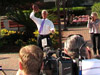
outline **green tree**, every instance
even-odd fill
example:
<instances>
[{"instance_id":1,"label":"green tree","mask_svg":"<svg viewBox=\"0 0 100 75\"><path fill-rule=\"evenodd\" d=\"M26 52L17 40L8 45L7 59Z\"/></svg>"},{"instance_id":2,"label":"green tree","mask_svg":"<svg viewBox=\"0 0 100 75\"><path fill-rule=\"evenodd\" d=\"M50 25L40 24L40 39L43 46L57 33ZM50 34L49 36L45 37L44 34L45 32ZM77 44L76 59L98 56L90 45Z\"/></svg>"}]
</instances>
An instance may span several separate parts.
<instances>
[{"instance_id":1,"label":"green tree","mask_svg":"<svg viewBox=\"0 0 100 75\"><path fill-rule=\"evenodd\" d=\"M92 12L97 12L100 19L100 2L96 3L94 3L94 5L90 8L92 8Z\"/></svg>"}]
</instances>

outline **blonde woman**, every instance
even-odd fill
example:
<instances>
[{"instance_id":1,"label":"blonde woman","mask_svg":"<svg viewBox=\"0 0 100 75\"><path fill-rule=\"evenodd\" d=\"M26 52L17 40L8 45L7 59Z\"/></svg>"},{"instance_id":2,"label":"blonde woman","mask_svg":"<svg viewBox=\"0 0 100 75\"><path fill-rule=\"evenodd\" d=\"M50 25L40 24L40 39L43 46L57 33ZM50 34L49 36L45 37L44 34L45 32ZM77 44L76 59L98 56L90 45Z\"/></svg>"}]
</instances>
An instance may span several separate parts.
<instances>
[{"instance_id":1,"label":"blonde woman","mask_svg":"<svg viewBox=\"0 0 100 75\"><path fill-rule=\"evenodd\" d=\"M89 28L90 38L91 36L91 41L93 45L93 50L95 55L97 55L96 51L97 53L97 48L98 50L99 55L100 53L100 19L99 21L97 12L92 12L90 17L88 18L88 22L87 27Z\"/></svg>"}]
</instances>

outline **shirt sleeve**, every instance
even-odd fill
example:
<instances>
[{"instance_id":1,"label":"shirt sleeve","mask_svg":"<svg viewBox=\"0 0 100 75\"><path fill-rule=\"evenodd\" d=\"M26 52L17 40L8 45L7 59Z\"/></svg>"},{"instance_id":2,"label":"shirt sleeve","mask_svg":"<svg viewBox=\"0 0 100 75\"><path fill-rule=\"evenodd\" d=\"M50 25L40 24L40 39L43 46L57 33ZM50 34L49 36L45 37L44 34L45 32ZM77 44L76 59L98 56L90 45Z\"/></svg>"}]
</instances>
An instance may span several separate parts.
<instances>
[{"instance_id":1,"label":"shirt sleeve","mask_svg":"<svg viewBox=\"0 0 100 75\"><path fill-rule=\"evenodd\" d=\"M50 31L54 30L55 31L54 25L53 22L50 22Z\"/></svg>"},{"instance_id":2,"label":"shirt sleeve","mask_svg":"<svg viewBox=\"0 0 100 75\"><path fill-rule=\"evenodd\" d=\"M88 20L87 26L88 28L92 28L92 23L89 21Z\"/></svg>"},{"instance_id":3,"label":"shirt sleeve","mask_svg":"<svg viewBox=\"0 0 100 75\"><path fill-rule=\"evenodd\" d=\"M97 21L99 22L95 25L99 26L100 25L100 21Z\"/></svg>"},{"instance_id":4,"label":"shirt sleeve","mask_svg":"<svg viewBox=\"0 0 100 75\"><path fill-rule=\"evenodd\" d=\"M41 21L41 19L36 17L35 16L35 12L34 11L30 14L30 18L37 24L35 25L39 25Z\"/></svg>"}]
</instances>

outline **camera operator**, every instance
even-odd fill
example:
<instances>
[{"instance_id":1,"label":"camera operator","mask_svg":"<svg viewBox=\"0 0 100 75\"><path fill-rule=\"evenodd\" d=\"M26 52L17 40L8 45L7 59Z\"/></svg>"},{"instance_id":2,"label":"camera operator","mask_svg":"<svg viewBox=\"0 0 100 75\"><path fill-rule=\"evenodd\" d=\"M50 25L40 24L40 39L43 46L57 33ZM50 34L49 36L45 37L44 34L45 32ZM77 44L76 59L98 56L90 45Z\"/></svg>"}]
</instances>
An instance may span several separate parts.
<instances>
[{"instance_id":1,"label":"camera operator","mask_svg":"<svg viewBox=\"0 0 100 75\"><path fill-rule=\"evenodd\" d=\"M38 46L34 45L29 45L22 47L19 52L19 69L16 74L17 75L40 75L40 72L43 60L43 52Z\"/></svg>"},{"instance_id":2,"label":"camera operator","mask_svg":"<svg viewBox=\"0 0 100 75\"><path fill-rule=\"evenodd\" d=\"M80 70L78 69L79 63L79 56L80 54L82 58L84 58L88 59L89 57L89 55L86 49L86 47L84 39L81 35L70 35L70 37L69 35L67 39L64 43L64 53L68 55L72 58L74 66L73 64L73 74L76 75L80 75L78 71ZM81 50L80 48L81 46ZM80 52L80 53L79 54L79 52Z\"/></svg>"},{"instance_id":3,"label":"camera operator","mask_svg":"<svg viewBox=\"0 0 100 75\"><path fill-rule=\"evenodd\" d=\"M91 41L93 45L93 49L95 56L97 53L96 54L98 48L98 52L100 55L100 19L99 21L97 12L92 12L90 17L88 18L88 22L87 27L89 28L90 38L91 36ZM96 44L96 42L97 42L97 43Z\"/></svg>"},{"instance_id":4,"label":"camera operator","mask_svg":"<svg viewBox=\"0 0 100 75\"><path fill-rule=\"evenodd\" d=\"M44 56L43 63L43 67L41 73L42 71L42 75L57 75L57 69L56 56L55 55L56 51L50 47L49 46L45 46L44 48L43 46Z\"/></svg>"}]
</instances>

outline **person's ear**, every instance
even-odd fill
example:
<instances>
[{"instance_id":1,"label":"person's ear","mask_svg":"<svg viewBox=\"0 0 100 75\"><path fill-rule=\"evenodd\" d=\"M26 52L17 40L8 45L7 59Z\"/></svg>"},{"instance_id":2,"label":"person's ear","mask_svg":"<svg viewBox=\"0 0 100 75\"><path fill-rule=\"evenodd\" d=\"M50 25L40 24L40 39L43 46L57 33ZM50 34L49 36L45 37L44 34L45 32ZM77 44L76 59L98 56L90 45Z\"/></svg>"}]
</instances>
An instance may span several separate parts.
<instances>
[{"instance_id":1,"label":"person's ear","mask_svg":"<svg viewBox=\"0 0 100 75\"><path fill-rule=\"evenodd\" d=\"M64 48L64 51L67 55L68 53L68 52L66 48Z\"/></svg>"},{"instance_id":2,"label":"person's ear","mask_svg":"<svg viewBox=\"0 0 100 75\"><path fill-rule=\"evenodd\" d=\"M19 62L19 66L20 70L24 69L22 68L22 64L23 63Z\"/></svg>"}]
</instances>

